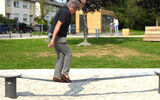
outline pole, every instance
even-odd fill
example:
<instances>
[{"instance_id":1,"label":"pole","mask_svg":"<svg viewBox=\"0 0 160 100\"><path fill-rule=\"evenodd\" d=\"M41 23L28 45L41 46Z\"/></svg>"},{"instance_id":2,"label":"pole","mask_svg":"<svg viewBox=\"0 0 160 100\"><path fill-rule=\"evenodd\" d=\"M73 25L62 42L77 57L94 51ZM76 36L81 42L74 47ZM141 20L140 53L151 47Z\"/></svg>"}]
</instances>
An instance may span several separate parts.
<instances>
[{"instance_id":1,"label":"pole","mask_svg":"<svg viewBox=\"0 0 160 100\"><path fill-rule=\"evenodd\" d=\"M159 88L158 92L160 93L160 75L159 78Z\"/></svg>"},{"instance_id":2,"label":"pole","mask_svg":"<svg viewBox=\"0 0 160 100\"><path fill-rule=\"evenodd\" d=\"M100 38L100 29L98 29L98 38Z\"/></svg>"},{"instance_id":3,"label":"pole","mask_svg":"<svg viewBox=\"0 0 160 100\"><path fill-rule=\"evenodd\" d=\"M5 78L5 97L13 98L17 98L16 89L16 77L12 77L10 78Z\"/></svg>"},{"instance_id":4,"label":"pole","mask_svg":"<svg viewBox=\"0 0 160 100\"><path fill-rule=\"evenodd\" d=\"M97 39L98 30L97 28L96 31L96 37Z\"/></svg>"},{"instance_id":5,"label":"pole","mask_svg":"<svg viewBox=\"0 0 160 100\"><path fill-rule=\"evenodd\" d=\"M22 38L22 33L20 33L20 38Z\"/></svg>"},{"instance_id":6,"label":"pole","mask_svg":"<svg viewBox=\"0 0 160 100\"><path fill-rule=\"evenodd\" d=\"M32 31L30 34L30 37L32 37Z\"/></svg>"},{"instance_id":7,"label":"pole","mask_svg":"<svg viewBox=\"0 0 160 100\"><path fill-rule=\"evenodd\" d=\"M9 31L9 38L11 38L11 31Z\"/></svg>"}]
</instances>

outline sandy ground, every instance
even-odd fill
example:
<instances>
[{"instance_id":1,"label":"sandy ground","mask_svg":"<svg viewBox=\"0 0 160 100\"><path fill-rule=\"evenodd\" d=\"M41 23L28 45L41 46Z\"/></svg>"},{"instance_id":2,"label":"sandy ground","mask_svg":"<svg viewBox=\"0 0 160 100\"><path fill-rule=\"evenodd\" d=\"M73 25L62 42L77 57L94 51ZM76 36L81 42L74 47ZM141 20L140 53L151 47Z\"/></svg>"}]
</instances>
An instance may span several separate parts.
<instances>
[{"instance_id":1,"label":"sandy ground","mask_svg":"<svg viewBox=\"0 0 160 100\"><path fill-rule=\"evenodd\" d=\"M18 96L16 100L88 100L141 100L160 100L160 94L158 94L158 76L154 76L154 71L160 71L160 69L71 69L70 76L71 80L72 78L72 83L60 83L52 82L53 69L40 69L38 70L0 70L0 75L13 74L22 74L22 78L18 78L17 81L17 96ZM3 78L0 78L0 100L12 100L12 99L4 97L5 93L5 82Z\"/></svg>"}]
</instances>

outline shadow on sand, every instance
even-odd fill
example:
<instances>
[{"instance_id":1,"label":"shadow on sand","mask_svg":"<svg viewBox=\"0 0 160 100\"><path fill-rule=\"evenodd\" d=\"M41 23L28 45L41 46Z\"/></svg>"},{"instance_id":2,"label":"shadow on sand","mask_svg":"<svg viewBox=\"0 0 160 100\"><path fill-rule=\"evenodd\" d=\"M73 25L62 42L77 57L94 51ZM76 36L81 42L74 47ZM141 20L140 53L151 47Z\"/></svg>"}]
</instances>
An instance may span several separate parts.
<instances>
[{"instance_id":1,"label":"shadow on sand","mask_svg":"<svg viewBox=\"0 0 160 100\"><path fill-rule=\"evenodd\" d=\"M151 75L139 75L125 76L113 77L97 78L80 79L78 80L72 80L72 84L71 82L68 86L70 89L63 94L58 95L54 95L40 94L42 95L32 93L27 91L28 92L18 92L18 96L90 96L95 95L93 96L98 95L103 95L118 94L125 94L142 93L147 92L158 91L158 87L157 89L149 89L143 90L131 91L115 92L98 93L84 94L78 94L85 89L82 87L89 84L92 82L107 80L121 79L132 78L143 77L152 76L154 75L149 74ZM53 82L52 80L46 79L35 78L27 77L23 77L23 79L28 79L41 81L48 82Z\"/></svg>"}]
</instances>

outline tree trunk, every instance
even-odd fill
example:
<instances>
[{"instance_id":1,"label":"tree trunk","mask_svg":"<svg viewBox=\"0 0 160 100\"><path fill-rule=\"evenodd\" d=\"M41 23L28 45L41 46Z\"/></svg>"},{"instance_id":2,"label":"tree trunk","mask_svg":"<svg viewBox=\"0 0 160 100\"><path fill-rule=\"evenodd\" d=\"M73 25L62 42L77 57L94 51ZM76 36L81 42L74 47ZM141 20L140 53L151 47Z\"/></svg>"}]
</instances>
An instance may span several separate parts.
<instances>
[{"instance_id":1,"label":"tree trunk","mask_svg":"<svg viewBox=\"0 0 160 100\"><path fill-rule=\"evenodd\" d=\"M84 13L83 16L85 29L84 30L84 35L83 40L85 40L81 43L76 46L90 46L91 44L87 42L88 29L87 24L87 13Z\"/></svg>"},{"instance_id":2,"label":"tree trunk","mask_svg":"<svg viewBox=\"0 0 160 100\"><path fill-rule=\"evenodd\" d=\"M87 13L85 13L83 14L84 22L84 27L85 25L84 34L84 43L87 44L88 43L87 40L88 31L87 22Z\"/></svg>"},{"instance_id":3,"label":"tree trunk","mask_svg":"<svg viewBox=\"0 0 160 100\"><path fill-rule=\"evenodd\" d=\"M43 32L43 19L42 21L41 28L41 32Z\"/></svg>"},{"instance_id":4,"label":"tree trunk","mask_svg":"<svg viewBox=\"0 0 160 100\"><path fill-rule=\"evenodd\" d=\"M159 16L160 15L156 14L156 25L157 27L159 23L158 19L159 21Z\"/></svg>"}]
</instances>

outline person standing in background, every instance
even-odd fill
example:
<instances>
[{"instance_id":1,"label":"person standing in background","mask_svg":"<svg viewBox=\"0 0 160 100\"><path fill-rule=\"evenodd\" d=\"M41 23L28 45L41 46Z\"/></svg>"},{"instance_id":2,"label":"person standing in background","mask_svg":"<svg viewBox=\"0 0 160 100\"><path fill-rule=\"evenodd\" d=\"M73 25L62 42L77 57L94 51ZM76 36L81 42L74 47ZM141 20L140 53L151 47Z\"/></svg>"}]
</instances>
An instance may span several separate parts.
<instances>
[{"instance_id":1,"label":"person standing in background","mask_svg":"<svg viewBox=\"0 0 160 100\"><path fill-rule=\"evenodd\" d=\"M116 36L120 35L119 34L119 28L118 30L119 26L119 22L117 18L115 18L114 21L114 31Z\"/></svg>"}]
</instances>

